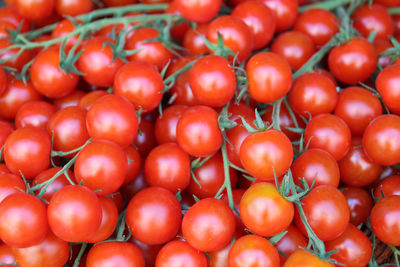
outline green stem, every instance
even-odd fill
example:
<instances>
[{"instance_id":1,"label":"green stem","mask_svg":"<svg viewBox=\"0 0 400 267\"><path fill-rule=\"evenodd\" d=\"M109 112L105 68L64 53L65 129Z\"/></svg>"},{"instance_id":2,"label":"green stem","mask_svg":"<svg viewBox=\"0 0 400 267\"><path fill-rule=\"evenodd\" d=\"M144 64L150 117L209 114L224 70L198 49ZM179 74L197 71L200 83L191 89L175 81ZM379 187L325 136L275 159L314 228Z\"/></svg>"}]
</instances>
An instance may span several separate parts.
<instances>
[{"instance_id":1,"label":"green stem","mask_svg":"<svg viewBox=\"0 0 400 267\"><path fill-rule=\"evenodd\" d=\"M226 142L224 139L222 145L221 150L223 159L224 175L225 176L224 185L226 189L229 202L229 205L233 211L234 207L234 203L232 190L230 178L229 167L229 160L227 155Z\"/></svg>"},{"instance_id":2,"label":"green stem","mask_svg":"<svg viewBox=\"0 0 400 267\"><path fill-rule=\"evenodd\" d=\"M87 243L82 243L81 249L80 250L74 262L73 267L78 267L80 263L80 261L86 249L87 245Z\"/></svg>"},{"instance_id":3,"label":"green stem","mask_svg":"<svg viewBox=\"0 0 400 267\"><path fill-rule=\"evenodd\" d=\"M52 151L51 153L51 157L59 156L61 157L72 154L78 152L83 149L86 145L93 141L93 139L88 139L88 141L87 141L81 146L73 150L67 152L59 151Z\"/></svg>"},{"instance_id":4,"label":"green stem","mask_svg":"<svg viewBox=\"0 0 400 267\"><path fill-rule=\"evenodd\" d=\"M279 124L280 120L279 118L281 106L283 99L284 98L281 98L273 104L273 108L272 121L273 128L274 128L280 131L281 129Z\"/></svg>"},{"instance_id":5,"label":"green stem","mask_svg":"<svg viewBox=\"0 0 400 267\"><path fill-rule=\"evenodd\" d=\"M352 0L327 0L329 1L324 1L317 3L300 7L299 10L299 12L303 12L310 9L319 8L330 10L336 9L336 8L341 6L352 2Z\"/></svg>"},{"instance_id":6,"label":"green stem","mask_svg":"<svg viewBox=\"0 0 400 267\"><path fill-rule=\"evenodd\" d=\"M395 7L393 8L389 8L387 9L389 13L390 14L394 15L395 14L400 14L400 7Z\"/></svg>"},{"instance_id":7,"label":"green stem","mask_svg":"<svg viewBox=\"0 0 400 267\"><path fill-rule=\"evenodd\" d=\"M296 117L291 107L290 106L286 97L285 96L283 100L289 112L291 118L294 124L295 128L299 128L299 125Z\"/></svg>"},{"instance_id":8,"label":"green stem","mask_svg":"<svg viewBox=\"0 0 400 267\"><path fill-rule=\"evenodd\" d=\"M163 93L164 93L170 90L174 84L177 77L179 76L190 69L195 64L197 60L193 60L180 69L175 72L171 75L167 77L164 81L164 88Z\"/></svg>"}]
</instances>

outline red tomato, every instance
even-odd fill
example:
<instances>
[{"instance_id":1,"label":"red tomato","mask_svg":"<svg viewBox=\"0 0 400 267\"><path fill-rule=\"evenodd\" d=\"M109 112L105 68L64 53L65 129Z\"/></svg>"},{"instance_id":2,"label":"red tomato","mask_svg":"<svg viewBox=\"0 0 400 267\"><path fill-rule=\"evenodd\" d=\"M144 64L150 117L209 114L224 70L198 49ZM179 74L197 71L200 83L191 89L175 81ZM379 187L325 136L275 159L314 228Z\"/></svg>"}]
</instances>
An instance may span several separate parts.
<instances>
[{"instance_id":1,"label":"red tomato","mask_svg":"<svg viewBox=\"0 0 400 267\"><path fill-rule=\"evenodd\" d=\"M21 177L14 174L8 173L2 172L4 173L0 173L0 203L8 196L18 192L25 191L26 187L22 178Z\"/></svg>"},{"instance_id":2,"label":"red tomato","mask_svg":"<svg viewBox=\"0 0 400 267\"><path fill-rule=\"evenodd\" d=\"M240 18L249 28L253 38L253 49L255 50L260 49L266 46L271 40L275 32L276 23L276 19L274 13L262 3L254 0L250 1L247 1L240 4L235 7L230 15Z\"/></svg>"},{"instance_id":3,"label":"red tomato","mask_svg":"<svg viewBox=\"0 0 400 267\"><path fill-rule=\"evenodd\" d=\"M163 245L149 245L132 238L129 240L140 249L143 255L145 261L145 265L154 267L156 260L156 258Z\"/></svg>"},{"instance_id":4,"label":"red tomato","mask_svg":"<svg viewBox=\"0 0 400 267\"><path fill-rule=\"evenodd\" d=\"M288 137L280 131L273 129L262 132L260 132L249 135L243 142L240 149L240 159L243 166L252 176L261 179L269 179L274 178L274 174L278 177L284 175L291 165L293 158L293 150L292 145Z\"/></svg>"},{"instance_id":5,"label":"red tomato","mask_svg":"<svg viewBox=\"0 0 400 267\"><path fill-rule=\"evenodd\" d=\"M180 22L174 21L171 23L177 23L171 28L170 32L172 37L178 39L178 40L182 40L184 37L187 31L191 28L188 22ZM171 1L173 2L169 3L168 7L165 11L166 14L169 14L181 16L182 15L178 9L177 3L175 1Z\"/></svg>"},{"instance_id":6,"label":"red tomato","mask_svg":"<svg viewBox=\"0 0 400 267\"><path fill-rule=\"evenodd\" d=\"M133 105L123 97L109 94L98 99L90 108L86 117L86 122L87 130L90 136L91 137L97 139L106 139L114 142L124 147L125 147L132 143L138 131L138 119Z\"/></svg>"},{"instance_id":7,"label":"red tomato","mask_svg":"<svg viewBox=\"0 0 400 267\"><path fill-rule=\"evenodd\" d=\"M201 55L206 53L209 51L207 47L204 42L203 38L207 38L206 37L208 30L208 24L199 24L194 28L190 28L186 33L183 40L183 46L188 53L194 55Z\"/></svg>"},{"instance_id":8,"label":"red tomato","mask_svg":"<svg viewBox=\"0 0 400 267\"><path fill-rule=\"evenodd\" d=\"M123 242L112 241L110 242L105 242L97 244L90 249L87 258L86 263L86 267L111 266L118 266L141 267L145 267L145 264L142 252L140 250L137 246L131 243Z\"/></svg>"},{"instance_id":9,"label":"red tomato","mask_svg":"<svg viewBox=\"0 0 400 267\"><path fill-rule=\"evenodd\" d=\"M275 247L267 240L261 237L254 235L247 235L238 239L233 245L229 253L229 267L250 267L254 266L265 267L279 267L280 263L279 254Z\"/></svg>"},{"instance_id":10,"label":"red tomato","mask_svg":"<svg viewBox=\"0 0 400 267\"><path fill-rule=\"evenodd\" d=\"M176 132L177 124L183 113L187 108L187 106L181 105L172 105L163 110L162 114L157 119L155 125L155 135L158 143L160 144L172 142L176 142Z\"/></svg>"},{"instance_id":11,"label":"red tomato","mask_svg":"<svg viewBox=\"0 0 400 267\"><path fill-rule=\"evenodd\" d=\"M102 210L100 202L96 194L84 186L76 185L71 185L62 188L56 192L49 202L47 214L48 214L48 220L51 230L55 235L63 240L70 242L83 242L87 240L95 234L100 226L102 219Z\"/></svg>"},{"instance_id":12,"label":"red tomato","mask_svg":"<svg viewBox=\"0 0 400 267\"><path fill-rule=\"evenodd\" d=\"M288 256L292 255L294 253L299 250L303 250L301 248L307 247L308 242L307 241L307 240L303 235L298 228L293 225L291 225L284 231L288 231L287 232L280 240L275 246L278 250L284 253ZM280 258L281 266L286 262L287 258L279 253Z\"/></svg>"},{"instance_id":13,"label":"red tomato","mask_svg":"<svg viewBox=\"0 0 400 267\"><path fill-rule=\"evenodd\" d=\"M277 32L281 32L288 29L292 27L297 17L298 13L298 1L288 0L257 0L262 2L269 8L273 11L277 19L276 30Z\"/></svg>"},{"instance_id":14,"label":"red tomato","mask_svg":"<svg viewBox=\"0 0 400 267\"><path fill-rule=\"evenodd\" d=\"M374 197L377 198L381 198L393 195L400 195L400 176L396 175L394 175L385 179L378 185L374 191Z\"/></svg>"},{"instance_id":15,"label":"red tomato","mask_svg":"<svg viewBox=\"0 0 400 267\"><path fill-rule=\"evenodd\" d=\"M1 267L5 267L11 265L12 265L15 263L15 259L13 254L12 252L12 248L4 244L0 244L0 262L4 264L5 265L0 265Z\"/></svg>"},{"instance_id":16,"label":"red tomato","mask_svg":"<svg viewBox=\"0 0 400 267\"><path fill-rule=\"evenodd\" d=\"M244 127L240 121L238 120L237 122L239 125L227 131L226 130L226 135L231 144L228 143L226 149L227 147L227 153L229 161L239 167L243 167L241 162L240 161L240 149L242 144L246 137L247 137L252 134L248 132ZM245 120L249 123L250 119L245 118L247 119ZM253 110L252 113L254 114Z\"/></svg>"},{"instance_id":17,"label":"red tomato","mask_svg":"<svg viewBox=\"0 0 400 267\"><path fill-rule=\"evenodd\" d=\"M200 251L209 252L216 251L221 249L228 245L232 238L235 231L235 218L233 212L225 202L221 200L212 198L205 198L193 205L185 214L182 221L182 233L189 244ZM214 242L210 242L211 239Z\"/></svg>"},{"instance_id":18,"label":"red tomato","mask_svg":"<svg viewBox=\"0 0 400 267\"><path fill-rule=\"evenodd\" d=\"M48 231L48 224L45 204L35 197L27 193L18 192L8 196L0 204L0 217L2 218L0 222L0 238L8 245L12 247L21 248L30 247L39 243L44 239Z\"/></svg>"},{"instance_id":19,"label":"red tomato","mask_svg":"<svg viewBox=\"0 0 400 267\"><path fill-rule=\"evenodd\" d=\"M271 52L278 54L285 58L291 67L295 70L297 70L307 62L315 52L315 48L313 43L311 39L306 35L301 32L297 31L287 31L282 33L275 38L271 45Z\"/></svg>"},{"instance_id":20,"label":"red tomato","mask_svg":"<svg viewBox=\"0 0 400 267\"><path fill-rule=\"evenodd\" d=\"M260 182L262 183L256 183L246 190L240 202L240 214L244 225L254 233L262 236L269 237L278 234L287 228L293 220L294 212L293 204L282 197L276 188L276 186L270 183Z\"/></svg>"},{"instance_id":21,"label":"red tomato","mask_svg":"<svg viewBox=\"0 0 400 267\"><path fill-rule=\"evenodd\" d=\"M355 187L347 187L342 192L346 199L350 210L350 223L356 226L360 225L361 223L365 223L369 216L371 210L373 206L373 202L371 197L369 193L365 190L361 188Z\"/></svg>"},{"instance_id":22,"label":"red tomato","mask_svg":"<svg viewBox=\"0 0 400 267\"><path fill-rule=\"evenodd\" d=\"M393 48L392 43L388 40L374 40L374 46L378 55L378 63L382 68L386 67L390 64L391 60L391 58L383 55L388 49Z\"/></svg>"},{"instance_id":23,"label":"red tomato","mask_svg":"<svg viewBox=\"0 0 400 267\"><path fill-rule=\"evenodd\" d=\"M69 34L75 30L76 26L70 19L65 19L60 21L59 21L53 30L51 34L51 39L55 39L63 37ZM68 38L67 37L66 44L66 49L68 50L72 48L77 42L79 37L78 35L75 35ZM79 20L75 21L79 24L83 23ZM79 44L78 47L81 47L81 44Z\"/></svg>"},{"instance_id":24,"label":"red tomato","mask_svg":"<svg viewBox=\"0 0 400 267\"><path fill-rule=\"evenodd\" d=\"M400 103L399 105L400 97L400 87L397 82L400 78L400 65L396 64L395 65L389 66L382 70L378 75L376 81L376 87L382 98L384 102L391 112L396 114L400 114Z\"/></svg>"},{"instance_id":25,"label":"red tomato","mask_svg":"<svg viewBox=\"0 0 400 267\"><path fill-rule=\"evenodd\" d=\"M156 260L155 267L164 267L179 266L192 267L207 267L207 259L205 255L201 252L197 250L192 247L187 243L183 241L172 241L163 246L163 247L158 254Z\"/></svg>"},{"instance_id":26,"label":"red tomato","mask_svg":"<svg viewBox=\"0 0 400 267\"><path fill-rule=\"evenodd\" d=\"M71 16L75 16L90 12L93 8L95 3L91 0L56 0L56 10L59 15L63 16L67 15Z\"/></svg>"},{"instance_id":27,"label":"red tomato","mask_svg":"<svg viewBox=\"0 0 400 267\"><path fill-rule=\"evenodd\" d=\"M232 192L235 209L234 213L236 221L236 228L235 237L240 236L247 234L246 230L244 229L246 228L241 219L239 211L240 209L240 202L245 192L245 189L233 189ZM229 204L229 199L227 193L225 192L222 196L221 200L225 201L225 203ZM229 248L228 251L226 252L229 252ZM218 252L215 253L218 254ZM218 266L217 263L216 266ZM217 256L219 255L214 255Z\"/></svg>"},{"instance_id":28,"label":"red tomato","mask_svg":"<svg viewBox=\"0 0 400 267\"><path fill-rule=\"evenodd\" d=\"M98 99L103 96L108 95L108 92L106 91L100 90L96 90L94 91L93 91L84 95L79 101L78 106L88 111L93 104Z\"/></svg>"},{"instance_id":29,"label":"red tomato","mask_svg":"<svg viewBox=\"0 0 400 267\"><path fill-rule=\"evenodd\" d=\"M315 255L305 250L301 249L293 253L287 260L283 266L284 267L334 267L335 265L331 263L327 262L324 261L320 259Z\"/></svg>"},{"instance_id":30,"label":"red tomato","mask_svg":"<svg viewBox=\"0 0 400 267\"><path fill-rule=\"evenodd\" d=\"M16 5L21 15L26 19L32 21L40 21L49 18L52 14L54 10L55 4L55 0L34 0L30 1L22 0L16 0Z\"/></svg>"},{"instance_id":31,"label":"red tomato","mask_svg":"<svg viewBox=\"0 0 400 267\"><path fill-rule=\"evenodd\" d=\"M398 0L377 0L373 1L375 2L382 5L389 7L395 7L400 5L400 1Z\"/></svg>"},{"instance_id":32,"label":"red tomato","mask_svg":"<svg viewBox=\"0 0 400 267\"><path fill-rule=\"evenodd\" d=\"M340 118L334 115L324 113L313 117L307 125L305 129L305 138L306 142L309 142L309 148L319 148L324 150L328 152L337 160L342 159L350 149L351 139L351 133L349 128L345 122Z\"/></svg>"},{"instance_id":33,"label":"red tomato","mask_svg":"<svg viewBox=\"0 0 400 267\"><path fill-rule=\"evenodd\" d=\"M219 11L222 4L222 0L196 0L192 1L180 0L175 0L178 9L184 18L199 23L205 23L209 21L217 15Z\"/></svg>"},{"instance_id":34,"label":"red tomato","mask_svg":"<svg viewBox=\"0 0 400 267\"><path fill-rule=\"evenodd\" d=\"M149 187L138 192L130 201L127 208L126 217L126 223L131 230L134 238L144 243L152 245L158 244L162 244L171 240L175 237L180 227L182 215L180 205L178 201L175 197L169 190L159 187Z\"/></svg>"},{"instance_id":35,"label":"red tomato","mask_svg":"<svg viewBox=\"0 0 400 267\"><path fill-rule=\"evenodd\" d=\"M4 145L9 135L13 132L15 128L13 124L9 122L1 120L0 121L0 149ZM4 160L3 159L4 152L3 152L0 160Z\"/></svg>"},{"instance_id":36,"label":"red tomato","mask_svg":"<svg viewBox=\"0 0 400 267\"><path fill-rule=\"evenodd\" d=\"M137 3L137 0L102 0L104 4L108 7L113 7L120 6L129 5Z\"/></svg>"},{"instance_id":37,"label":"red tomato","mask_svg":"<svg viewBox=\"0 0 400 267\"><path fill-rule=\"evenodd\" d=\"M32 127L36 127L44 129L47 129L47 125L50 119L56 112L56 108L51 104L47 102L41 101L30 101L19 108L16 114L15 119L15 124L16 128Z\"/></svg>"},{"instance_id":38,"label":"red tomato","mask_svg":"<svg viewBox=\"0 0 400 267\"><path fill-rule=\"evenodd\" d=\"M328 60L329 68L333 75L340 81L346 84L354 84L367 80L373 73L377 65L377 55L374 46L364 38L352 38L349 42L335 47L330 51Z\"/></svg>"},{"instance_id":39,"label":"red tomato","mask_svg":"<svg viewBox=\"0 0 400 267\"><path fill-rule=\"evenodd\" d=\"M269 52L261 52L251 57L247 64L246 69L248 77L249 86L248 88L250 96L259 102L266 103L272 103L286 95L290 89L292 84L292 73L289 64L284 58L277 54Z\"/></svg>"},{"instance_id":40,"label":"red tomato","mask_svg":"<svg viewBox=\"0 0 400 267\"><path fill-rule=\"evenodd\" d=\"M381 165L388 166L396 164L400 162L400 117L396 115L392 115L382 115L372 120L366 129L363 136L363 147L365 152L370 159L374 162Z\"/></svg>"},{"instance_id":41,"label":"red tomato","mask_svg":"<svg viewBox=\"0 0 400 267\"><path fill-rule=\"evenodd\" d=\"M0 8L0 21L6 22L9 23L14 26L14 29L17 29L20 25L20 33L23 33L29 31L31 27L30 22L22 17L17 8L17 7L10 4L9 6L4 7Z\"/></svg>"},{"instance_id":42,"label":"red tomato","mask_svg":"<svg viewBox=\"0 0 400 267\"><path fill-rule=\"evenodd\" d=\"M23 174L26 179L30 179L34 177L44 170L48 168L50 161L51 141L50 137L45 130L38 128L29 127L18 129L9 135L4 146L4 158L7 168L13 173L19 175ZM31 163L34 158L34 164Z\"/></svg>"},{"instance_id":43,"label":"red tomato","mask_svg":"<svg viewBox=\"0 0 400 267\"><path fill-rule=\"evenodd\" d=\"M142 168L142 159L138 149L136 149L134 145L130 145L124 149L128 162L128 168L126 177L123 184L125 185L128 184L133 181L137 178Z\"/></svg>"},{"instance_id":44,"label":"red tomato","mask_svg":"<svg viewBox=\"0 0 400 267\"><path fill-rule=\"evenodd\" d=\"M41 198L47 201L51 201L50 200L55 193L62 188L66 186L70 185L70 183L67 179L64 173L60 175L50 184L47 187L44 191L44 193ZM51 168L44 171L37 175L34 179L32 183L34 185L42 184L43 183L54 177L62 168L60 167L54 167L56 168ZM74 176L75 175L71 172L73 171L68 170L68 176L73 180L71 181L75 181ZM45 186L43 186L37 192L38 195L40 192Z\"/></svg>"},{"instance_id":45,"label":"red tomato","mask_svg":"<svg viewBox=\"0 0 400 267\"><path fill-rule=\"evenodd\" d=\"M34 54L35 53L31 50L25 50L21 52L19 48L11 48L13 49L9 49L6 51L2 51L2 53L0 53L0 60L2 60L7 61L2 64L2 65L16 69L20 72L24 66L33 58ZM0 49L2 50L7 48L13 44L8 40L6 39L0 39Z\"/></svg>"},{"instance_id":46,"label":"red tomato","mask_svg":"<svg viewBox=\"0 0 400 267\"><path fill-rule=\"evenodd\" d=\"M67 95L75 89L80 77L73 73L69 74L62 70L61 70L59 65L60 61L60 55L58 47L51 47L40 52L36 57L31 67L31 79L34 86L37 91L43 95L47 97L54 98L59 98Z\"/></svg>"},{"instance_id":47,"label":"red tomato","mask_svg":"<svg viewBox=\"0 0 400 267\"><path fill-rule=\"evenodd\" d=\"M7 87L8 82L7 81L7 77L6 73L2 67L0 65L0 95L3 94Z\"/></svg>"},{"instance_id":48,"label":"red tomato","mask_svg":"<svg viewBox=\"0 0 400 267\"><path fill-rule=\"evenodd\" d=\"M58 110L64 108L73 106L74 107L78 107L80 99L86 94L86 92L79 90L74 90L73 92L65 96L54 100L53 102L55 106Z\"/></svg>"}]
</instances>

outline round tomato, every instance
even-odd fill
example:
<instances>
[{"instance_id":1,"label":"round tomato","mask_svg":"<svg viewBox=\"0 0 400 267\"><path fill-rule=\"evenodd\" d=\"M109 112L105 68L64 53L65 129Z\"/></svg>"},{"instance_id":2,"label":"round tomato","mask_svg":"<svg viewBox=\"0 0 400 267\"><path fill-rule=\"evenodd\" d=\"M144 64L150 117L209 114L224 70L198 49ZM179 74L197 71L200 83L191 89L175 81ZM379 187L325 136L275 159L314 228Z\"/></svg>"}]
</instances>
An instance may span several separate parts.
<instances>
[{"instance_id":1,"label":"round tomato","mask_svg":"<svg viewBox=\"0 0 400 267\"><path fill-rule=\"evenodd\" d=\"M305 250L301 249L299 249L290 256L287 260L283 266L284 267L334 267L335 265L331 263L324 261L320 259L315 255Z\"/></svg>"},{"instance_id":2,"label":"round tomato","mask_svg":"<svg viewBox=\"0 0 400 267\"><path fill-rule=\"evenodd\" d=\"M172 241L163 246L163 247L158 254L156 260L155 267L168 267L172 266L181 267L207 267L207 259L205 255L201 252L197 250L192 247L187 243L183 241Z\"/></svg>"},{"instance_id":3,"label":"round tomato","mask_svg":"<svg viewBox=\"0 0 400 267\"><path fill-rule=\"evenodd\" d=\"M16 5L20 14L26 19L30 21L42 21L47 18L51 16L54 10L55 4L55 0L34 0L30 1L22 0L16 0Z\"/></svg>"},{"instance_id":4,"label":"round tomato","mask_svg":"<svg viewBox=\"0 0 400 267\"><path fill-rule=\"evenodd\" d=\"M105 242L94 245L89 251L86 261L86 267L111 266L119 266L140 267L144 267L145 263L143 255L139 248L135 245L131 243L125 242L109 241L111 242Z\"/></svg>"},{"instance_id":5,"label":"round tomato","mask_svg":"<svg viewBox=\"0 0 400 267\"><path fill-rule=\"evenodd\" d=\"M25 191L26 187L22 178L21 177L14 174L8 173L2 172L4 173L0 173L0 203L8 196L18 192L21 192L21 190Z\"/></svg>"},{"instance_id":6,"label":"round tomato","mask_svg":"<svg viewBox=\"0 0 400 267\"><path fill-rule=\"evenodd\" d=\"M397 82L400 78L400 64L396 64L385 68L378 75L376 81L376 87L382 98L385 104L389 109L392 112L396 114L400 114L400 103L399 105L400 97L400 87Z\"/></svg>"},{"instance_id":7,"label":"round tomato","mask_svg":"<svg viewBox=\"0 0 400 267\"><path fill-rule=\"evenodd\" d=\"M55 193L62 188L66 186L70 185L70 183L66 177L64 173L60 174L51 184L50 183L44 191L44 194L40 197L43 199L47 201L51 201L50 200ZM54 177L62 168L60 167L54 167L56 168L51 168L44 171L37 175L34 179L32 183L34 185L42 184L43 183ZM74 175L72 171L68 170L68 175L74 182ZM40 192L46 185L43 185L37 192L38 195Z\"/></svg>"},{"instance_id":8,"label":"round tomato","mask_svg":"<svg viewBox=\"0 0 400 267\"><path fill-rule=\"evenodd\" d=\"M298 1L288 0L258 0L263 2L266 6L272 10L275 15L277 19L276 30L277 32L281 32L286 30L292 27L297 17L298 13Z\"/></svg>"},{"instance_id":9,"label":"round tomato","mask_svg":"<svg viewBox=\"0 0 400 267\"><path fill-rule=\"evenodd\" d=\"M56 0L56 5L55 7L58 14L62 16L68 15L71 16L75 16L90 12L93 8L95 3L91 0Z\"/></svg>"},{"instance_id":10,"label":"round tomato","mask_svg":"<svg viewBox=\"0 0 400 267\"><path fill-rule=\"evenodd\" d=\"M55 106L47 102L43 101L30 101L19 108L16 114L15 119L15 124L16 128L32 127L36 127L44 129L47 129L47 125L51 118L56 112Z\"/></svg>"},{"instance_id":11,"label":"round tomato","mask_svg":"<svg viewBox=\"0 0 400 267\"><path fill-rule=\"evenodd\" d=\"M205 23L209 21L218 14L219 11L222 4L222 0L196 0L192 1L180 0L175 0L176 4L179 11L183 17L191 21L199 23Z\"/></svg>"},{"instance_id":12,"label":"round tomato","mask_svg":"<svg viewBox=\"0 0 400 267\"><path fill-rule=\"evenodd\" d=\"M369 193L365 189L357 187L347 187L342 192L346 199L350 210L350 223L356 226L360 225L361 223L365 223L369 216L371 210L373 206L373 202L371 197Z\"/></svg>"},{"instance_id":13,"label":"round tomato","mask_svg":"<svg viewBox=\"0 0 400 267\"><path fill-rule=\"evenodd\" d=\"M208 24L199 24L194 28L190 28L186 33L183 40L183 44L182 44L186 51L190 54L199 56L208 52L209 51L203 39L204 37L205 39L208 31Z\"/></svg>"},{"instance_id":14,"label":"round tomato","mask_svg":"<svg viewBox=\"0 0 400 267\"><path fill-rule=\"evenodd\" d=\"M381 198L393 195L400 195L400 176L396 175L394 175L385 179L375 188L374 193L374 197L377 198Z\"/></svg>"},{"instance_id":15,"label":"round tomato","mask_svg":"<svg viewBox=\"0 0 400 267\"><path fill-rule=\"evenodd\" d=\"M160 144L172 142L176 142L176 134L177 124L183 113L188 107L184 105L172 105L163 110L162 114L157 119L155 125L155 135L158 143Z\"/></svg>"},{"instance_id":16,"label":"round tomato","mask_svg":"<svg viewBox=\"0 0 400 267\"><path fill-rule=\"evenodd\" d=\"M284 231L288 232L280 239L278 243L275 244L275 247L280 251L284 253L288 256L292 255L293 253L306 247L308 243L306 238L303 235L298 228L293 225L291 225ZM281 263L281 266L285 261L286 263L287 258L281 254L279 254Z\"/></svg>"}]
</instances>

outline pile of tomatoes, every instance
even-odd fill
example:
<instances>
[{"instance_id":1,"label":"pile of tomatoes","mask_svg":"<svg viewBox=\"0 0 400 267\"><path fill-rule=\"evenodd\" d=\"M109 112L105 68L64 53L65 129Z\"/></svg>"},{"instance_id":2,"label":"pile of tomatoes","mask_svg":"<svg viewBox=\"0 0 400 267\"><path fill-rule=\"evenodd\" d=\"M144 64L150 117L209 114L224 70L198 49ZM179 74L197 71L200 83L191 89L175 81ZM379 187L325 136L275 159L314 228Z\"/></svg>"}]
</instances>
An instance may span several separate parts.
<instances>
[{"instance_id":1,"label":"pile of tomatoes","mask_svg":"<svg viewBox=\"0 0 400 267\"><path fill-rule=\"evenodd\" d=\"M400 0L140 0L6 0L0 12L0 266L41 267L267 267L400 266L400 145L400 14Z\"/></svg>"}]
</instances>

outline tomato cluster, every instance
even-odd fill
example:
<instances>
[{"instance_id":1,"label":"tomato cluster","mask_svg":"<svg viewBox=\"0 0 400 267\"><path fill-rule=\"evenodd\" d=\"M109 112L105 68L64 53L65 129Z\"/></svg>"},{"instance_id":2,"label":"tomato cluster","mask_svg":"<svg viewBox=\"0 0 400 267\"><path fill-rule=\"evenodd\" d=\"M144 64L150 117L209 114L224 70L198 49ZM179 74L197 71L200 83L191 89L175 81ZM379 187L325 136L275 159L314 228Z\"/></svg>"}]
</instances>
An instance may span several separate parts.
<instances>
[{"instance_id":1,"label":"tomato cluster","mask_svg":"<svg viewBox=\"0 0 400 267\"><path fill-rule=\"evenodd\" d=\"M268 267L399 266L400 244L400 25L400 0L325 0L61 0L7 0L0 13L0 266L41 267L83 266L92 267Z\"/></svg>"}]
</instances>

